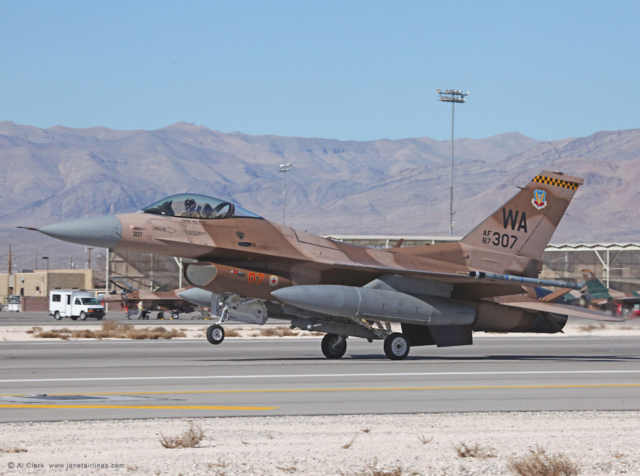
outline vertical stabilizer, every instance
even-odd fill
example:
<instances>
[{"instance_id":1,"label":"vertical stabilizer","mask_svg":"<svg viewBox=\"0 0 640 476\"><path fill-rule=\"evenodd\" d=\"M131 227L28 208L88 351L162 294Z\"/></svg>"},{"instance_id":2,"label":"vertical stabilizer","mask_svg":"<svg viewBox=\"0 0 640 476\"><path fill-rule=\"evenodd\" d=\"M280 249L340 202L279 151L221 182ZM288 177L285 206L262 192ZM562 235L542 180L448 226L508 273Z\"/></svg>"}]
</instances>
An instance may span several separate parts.
<instances>
[{"instance_id":1,"label":"vertical stabilizer","mask_svg":"<svg viewBox=\"0 0 640 476\"><path fill-rule=\"evenodd\" d=\"M462 239L462 243L478 248L503 254L520 256L533 259L540 259L561 219L579 186L583 184L583 179L549 171L543 171L494 213Z\"/></svg>"},{"instance_id":2,"label":"vertical stabilizer","mask_svg":"<svg viewBox=\"0 0 640 476\"><path fill-rule=\"evenodd\" d=\"M582 272L585 283L586 288L586 292L589 293L608 291L608 289L595 275L592 271L588 269L584 269Z\"/></svg>"}]
</instances>

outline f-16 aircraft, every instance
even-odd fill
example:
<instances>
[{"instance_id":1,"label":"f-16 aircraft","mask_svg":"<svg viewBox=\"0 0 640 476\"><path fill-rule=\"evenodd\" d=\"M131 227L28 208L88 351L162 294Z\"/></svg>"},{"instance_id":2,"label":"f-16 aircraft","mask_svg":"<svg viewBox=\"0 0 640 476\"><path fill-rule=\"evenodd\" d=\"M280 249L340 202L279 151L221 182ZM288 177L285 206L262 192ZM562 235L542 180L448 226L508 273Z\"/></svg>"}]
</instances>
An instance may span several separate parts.
<instances>
[{"instance_id":1,"label":"f-16 aircraft","mask_svg":"<svg viewBox=\"0 0 640 476\"><path fill-rule=\"evenodd\" d=\"M549 295L544 297L546 301L553 302L562 302L582 307L604 312L608 312L615 316L621 313L624 315L631 315L633 312L632 307L640 302L640 292L635 291L629 292L623 292L608 288L599 280L590 269L582 270L584 281L584 285L580 290L560 289Z\"/></svg>"},{"instance_id":2,"label":"f-16 aircraft","mask_svg":"<svg viewBox=\"0 0 640 476\"><path fill-rule=\"evenodd\" d=\"M195 305L178 294L191 288L184 288L165 292L141 290L135 288L125 281L112 279L111 282L117 287L121 289L120 293L111 293L103 296L103 303L120 303L126 310L128 319L133 319L134 311L139 311L138 319L149 319L149 314L153 311L157 311L157 319L164 319L164 313L169 311L172 319L179 319L181 313L189 313L195 311Z\"/></svg>"},{"instance_id":3,"label":"f-16 aircraft","mask_svg":"<svg viewBox=\"0 0 640 476\"><path fill-rule=\"evenodd\" d=\"M620 320L593 310L538 300L549 293L542 285L580 290L581 284L538 279L542 266L542 254L578 188L584 181L580 178L544 170L459 242L388 249L373 249L330 240L272 222L227 201L190 193L166 197L136 213L83 219L41 227L38 231L54 238L85 245L180 257L192 261L185 267L185 278L192 285L213 294L211 309L220 319L206 331L209 342L219 345L224 339L223 323L228 319L263 325L269 317L291 320L291 327L325 332L321 347L324 354L329 359L341 358L346 353L348 336L382 341L385 354L392 360L404 359L412 346L434 345L442 347L472 344L473 331L549 333L561 332L569 316L601 320ZM400 324L401 332L393 332L391 323Z\"/></svg>"}]
</instances>

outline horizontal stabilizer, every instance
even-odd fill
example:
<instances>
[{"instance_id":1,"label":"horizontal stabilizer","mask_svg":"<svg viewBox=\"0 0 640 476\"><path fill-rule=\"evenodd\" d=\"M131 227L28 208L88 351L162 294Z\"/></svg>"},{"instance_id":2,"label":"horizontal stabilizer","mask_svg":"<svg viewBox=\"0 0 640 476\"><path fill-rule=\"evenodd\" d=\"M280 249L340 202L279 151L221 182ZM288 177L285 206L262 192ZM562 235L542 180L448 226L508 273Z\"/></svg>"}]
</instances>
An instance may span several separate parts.
<instances>
[{"instance_id":1,"label":"horizontal stabilizer","mask_svg":"<svg viewBox=\"0 0 640 476\"><path fill-rule=\"evenodd\" d=\"M535 312L545 312L581 318L591 319L600 321L621 322L625 320L596 311L588 309L580 308L575 306L553 303L536 301L534 302L517 302L501 303L501 305L519 308Z\"/></svg>"},{"instance_id":2,"label":"horizontal stabilizer","mask_svg":"<svg viewBox=\"0 0 640 476\"><path fill-rule=\"evenodd\" d=\"M560 288L555 291L539 299L540 302L547 303L552 303L563 298L566 294L572 291L572 289L566 288Z\"/></svg>"}]
</instances>

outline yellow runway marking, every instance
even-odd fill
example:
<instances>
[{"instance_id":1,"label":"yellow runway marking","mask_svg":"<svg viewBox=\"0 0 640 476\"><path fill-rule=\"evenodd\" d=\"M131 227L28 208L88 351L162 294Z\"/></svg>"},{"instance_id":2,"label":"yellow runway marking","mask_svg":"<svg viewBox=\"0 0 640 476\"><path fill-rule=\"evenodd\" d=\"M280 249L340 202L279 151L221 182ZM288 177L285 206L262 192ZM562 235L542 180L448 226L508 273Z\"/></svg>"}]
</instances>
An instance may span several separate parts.
<instances>
[{"instance_id":1,"label":"yellow runway marking","mask_svg":"<svg viewBox=\"0 0 640 476\"><path fill-rule=\"evenodd\" d=\"M450 390L505 390L512 389L516 390L521 389L568 389L591 388L639 388L640 384L578 384L574 385L536 385L514 386L468 386L434 387L375 387L353 388L328 388L306 389L260 389L238 390L197 390L191 391L187 390L181 391L126 392L90 393L48 394L51 396L70 396L74 395L93 396L124 395L161 395L184 394L239 394L262 393L294 393L317 392L348 392L371 391L427 391ZM26 395L3 395L3 397L23 397Z\"/></svg>"},{"instance_id":2,"label":"yellow runway marking","mask_svg":"<svg viewBox=\"0 0 640 476\"><path fill-rule=\"evenodd\" d=\"M75 405L69 404L65 405L53 404L0 404L0 408L41 409L133 409L137 410L141 409L162 410L232 410L261 411L278 409L278 407L249 407L227 406L153 406L145 405L141 406L127 405Z\"/></svg>"}]
</instances>

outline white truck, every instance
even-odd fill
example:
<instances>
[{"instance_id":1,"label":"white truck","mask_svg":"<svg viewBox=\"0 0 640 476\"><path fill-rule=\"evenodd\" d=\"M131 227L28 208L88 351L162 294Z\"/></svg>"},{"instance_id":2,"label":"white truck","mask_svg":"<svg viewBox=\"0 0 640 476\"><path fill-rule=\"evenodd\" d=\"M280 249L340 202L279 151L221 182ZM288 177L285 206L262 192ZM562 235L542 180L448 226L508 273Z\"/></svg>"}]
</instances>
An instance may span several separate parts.
<instances>
[{"instance_id":1,"label":"white truck","mask_svg":"<svg viewBox=\"0 0 640 476\"><path fill-rule=\"evenodd\" d=\"M95 298L91 292L75 290L50 290L49 312L56 320L60 320L65 317L69 317L73 320L81 319L94 318L101 320L105 315L105 310L103 304Z\"/></svg>"}]
</instances>

